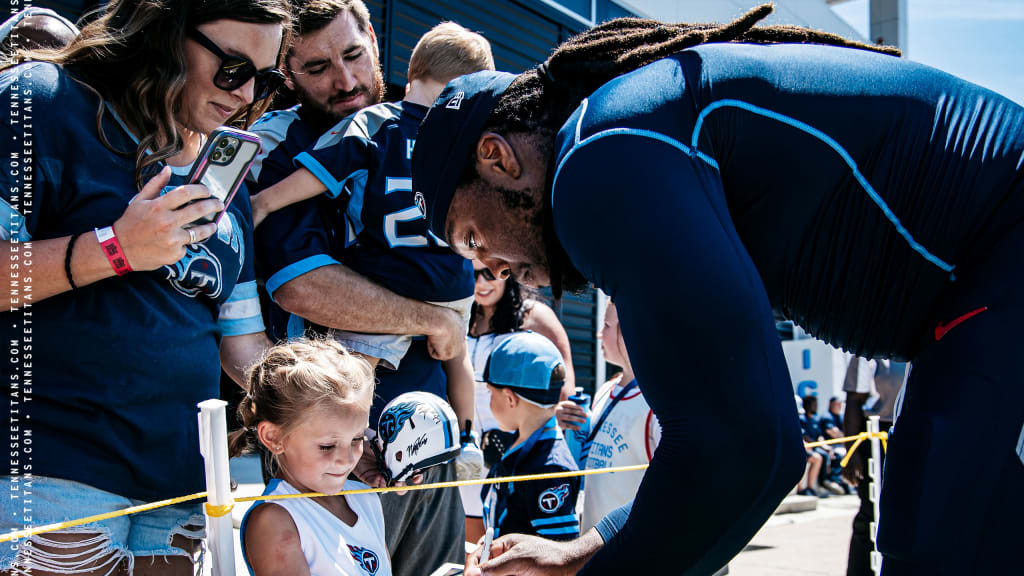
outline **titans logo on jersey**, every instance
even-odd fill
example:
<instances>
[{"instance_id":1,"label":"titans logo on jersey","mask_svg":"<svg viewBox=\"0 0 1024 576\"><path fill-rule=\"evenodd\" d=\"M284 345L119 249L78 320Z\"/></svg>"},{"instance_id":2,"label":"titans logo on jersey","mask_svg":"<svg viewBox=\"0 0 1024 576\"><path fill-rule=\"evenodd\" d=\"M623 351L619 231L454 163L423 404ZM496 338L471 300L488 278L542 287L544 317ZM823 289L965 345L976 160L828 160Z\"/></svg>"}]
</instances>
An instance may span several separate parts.
<instances>
[{"instance_id":1,"label":"titans logo on jersey","mask_svg":"<svg viewBox=\"0 0 1024 576\"><path fill-rule=\"evenodd\" d=\"M221 296L225 281L225 267L223 263L227 263L233 273L232 281L236 279L244 261L244 246L234 214L229 212L219 220L217 233L205 242L186 246L186 254L182 259L175 263L162 268L171 286L181 294L192 297L202 294L213 300L217 300ZM237 268L232 265L236 261Z\"/></svg>"},{"instance_id":2,"label":"titans logo on jersey","mask_svg":"<svg viewBox=\"0 0 1024 576\"><path fill-rule=\"evenodd\" d=\"M376 573L379 567L379 559L376 553L371 550L362 547L350 545L346 545L352 557L361 568L368 574L372 576Z\"/></svg>"},{"instance_id":3,"label":"titans logo on jersey","mask_svg":"<svg viewBox=\"0 0 1024 576\"><path fill-rule=\"evenodd\" d=\"M564 503L570 492L570 487L567 482L556 487L551 488L541 493L538 499L538 505L542 511L550 514L556 512Z\"/></svg>"}]
</instances>

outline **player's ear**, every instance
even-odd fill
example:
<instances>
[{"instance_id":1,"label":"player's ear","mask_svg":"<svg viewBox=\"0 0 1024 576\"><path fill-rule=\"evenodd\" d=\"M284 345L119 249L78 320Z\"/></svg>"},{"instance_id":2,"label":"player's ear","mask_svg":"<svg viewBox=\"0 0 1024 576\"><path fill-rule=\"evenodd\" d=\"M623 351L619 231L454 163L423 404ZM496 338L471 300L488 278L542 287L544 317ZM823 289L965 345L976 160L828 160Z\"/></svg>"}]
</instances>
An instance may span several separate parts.
<instances>
[{"instance_id":1,"label":"player's ear","mask_svg":"<svg viewBox=\"0 0 1024 576\"><path fill-rule=\"evenodd\" d=\"M522 172L522 167L512 146L506 138L493 132L486 132L479 138L476 154L476 160L478 172L484 179L513 180L518 179Z\"/></svg>"}]
</instances>

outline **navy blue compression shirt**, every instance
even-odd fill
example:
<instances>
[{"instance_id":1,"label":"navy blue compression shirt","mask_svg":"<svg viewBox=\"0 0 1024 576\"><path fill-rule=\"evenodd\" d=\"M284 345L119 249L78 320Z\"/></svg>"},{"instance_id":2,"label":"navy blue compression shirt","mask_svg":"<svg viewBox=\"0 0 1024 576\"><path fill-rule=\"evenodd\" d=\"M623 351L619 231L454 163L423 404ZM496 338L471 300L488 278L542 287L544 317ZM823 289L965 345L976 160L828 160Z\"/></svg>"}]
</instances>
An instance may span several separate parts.
<instances>
[{"instance_id":1,"label":"navy blue compression shirt","mask_svg":"<svg viewBox=\"0 0 1024 576\"><path fill-rule=\"evenodd\" d=\"M1024 219L1024 109L996 94L922 65L866 51L821 46L713 44L691 49L612 80L586 99L558 133L552 201L555 232L573 264L617 303L632 363L644 394L663 427L663 437L626 522L581 573L619 573L712 574L745 545L803 473L805 458L790 382L774 326L773 309L828 342L867 357L913 358L930 336L936 308L950 283L971 273L972 264ZM608 234L609 217L629 234ZM700 333L700 338L682 340L680 333ZM665 298L650 297L655 286Z\"/></svg>"}]
</instances>

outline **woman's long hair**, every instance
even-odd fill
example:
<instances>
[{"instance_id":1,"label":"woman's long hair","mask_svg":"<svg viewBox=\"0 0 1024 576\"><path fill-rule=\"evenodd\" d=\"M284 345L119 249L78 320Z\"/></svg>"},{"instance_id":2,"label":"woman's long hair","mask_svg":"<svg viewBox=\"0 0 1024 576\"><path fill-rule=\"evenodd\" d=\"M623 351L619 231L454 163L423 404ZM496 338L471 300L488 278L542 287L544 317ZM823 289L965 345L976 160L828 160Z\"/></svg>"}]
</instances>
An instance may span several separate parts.
<instances>
[{"instance_id":1,"label":"woman's long hair","mask_svg":"<svg viewBox=\"0 0 1024 576\"><path fill-rule=\"evenodd\" d=\"M80 34L65 48L54 50L20 51L6 67L28 60L49 62L59 65L99 96L100 102L96 116L96 127L101 142L114 153L136 159L136 185L141 188L150 167L181 152L183 145L175 120L186 78L184 43L187 30L205 23L223 19L260 24L282 24L283 39L277 62L279 63L291 40L291 9L287 0L112 0L96 12L86 16ZM138 149L131 151L115 150L102 131L102 120L108 100L139 139ZM265 111L271 101L267 98L244 108L226 121L230 124L246 128Z\"/></svg>"},{"instance_id":2,"label":"woman's long hair","mask_svg":"<svg viewBox=\"0 0 1024 576\"><path fill-rule=\"evenodd\" d=\"M522 329L525 316L533 306L532 291L518 283L511 275L505 282L505 287L501 298L496 305L495 311L490 320L489 326L476 327L475 325L481 314L480 306L476 301L472 304L469 324L471 331L477 331L479 335L491 333L500 334L514 332Z\"/></svg>"}]
</instances>

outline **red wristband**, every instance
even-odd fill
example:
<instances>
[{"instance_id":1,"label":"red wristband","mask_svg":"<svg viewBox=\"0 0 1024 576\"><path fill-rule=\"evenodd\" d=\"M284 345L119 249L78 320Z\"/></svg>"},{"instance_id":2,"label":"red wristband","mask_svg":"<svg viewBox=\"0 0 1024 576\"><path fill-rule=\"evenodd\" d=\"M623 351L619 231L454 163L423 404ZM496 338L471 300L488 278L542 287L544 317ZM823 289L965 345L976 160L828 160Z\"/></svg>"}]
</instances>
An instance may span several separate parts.
<instances>
[{"instance_id":1,"label":"red wristband","mask_svg":"<svg viewBox=\"0 0 1024 576\"><path fill-rule=\"evenodd\" d=\"M110 263L116 274L120 276L132 271L132 270L112 228L110 226L94 230L104 254Z\"/></svg>"}]
</instances>

